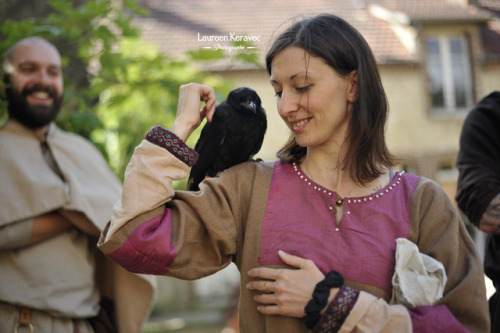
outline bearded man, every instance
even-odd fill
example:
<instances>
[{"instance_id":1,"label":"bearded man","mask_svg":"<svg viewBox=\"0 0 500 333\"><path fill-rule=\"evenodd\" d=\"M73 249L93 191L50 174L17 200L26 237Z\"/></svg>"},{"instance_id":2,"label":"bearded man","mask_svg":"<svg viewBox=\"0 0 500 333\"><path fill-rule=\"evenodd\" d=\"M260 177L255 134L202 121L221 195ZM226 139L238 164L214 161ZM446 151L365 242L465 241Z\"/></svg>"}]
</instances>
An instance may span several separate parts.
<instances>
[{"instance_id":1,"label":"bearded man","mask_svg":"<svg viewBox=\"0 0 500 333\"><path fill-rule=\"evenodd\" d=\"M95 147L82 137L60 130L53 122L61 109L64 90L60 54L53 44L39 37L29 37L14 44L4 55L3 70L9 118L4 126L0 128L0 153L2 157L0 175L0 332L21 331L21 327L36 332L139 332L142 324L147 318L152 302L155 284L152 278L127 272L105 259L96 248L97 237L110 216L114 203L120 199L121 183Z\"/></svg>"}]
</instances>

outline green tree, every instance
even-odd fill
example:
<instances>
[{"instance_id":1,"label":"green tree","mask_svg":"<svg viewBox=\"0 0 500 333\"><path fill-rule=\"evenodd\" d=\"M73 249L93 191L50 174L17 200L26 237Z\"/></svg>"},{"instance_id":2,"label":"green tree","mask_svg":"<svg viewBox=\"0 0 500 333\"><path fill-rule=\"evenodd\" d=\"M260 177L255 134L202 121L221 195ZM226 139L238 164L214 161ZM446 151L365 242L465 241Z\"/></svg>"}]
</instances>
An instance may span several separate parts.
<instances>
[{"instance_id":1,"label":"green tree","mask_svg":"<svg viewBox=\"0 0 500 333\"><path fill-rule=\"evenodd\" d=\"M78 6L72 0L50 0L51 13L43 17L32 17L17 21L7 19L0 27L0 34L4 37L0 41L0 54L4 53L16 40L33 35L44 37L58 47L63 60L65 87L65 97L63 110L57 120L58 125L66 130L78 133L92 141L101 151L114 171L121 177L134 149L151 126L160 124L168 128L175 116L179 86L184 83L194 81L213 86L222 99L233 87L231 83L223 80L217 75L197 70L193 64L198 61L214 61L225 56L220 52L189 52L182 60L162 54L152 45L145 44L140 38L140 32L132 24L133 15L148 15L134 0L123 0L120 7L116 7L116 1L106 0L89 0ZM256 62L256 53L241 53L234 57L236 61ZM0 107L0 124L6 119L5 100Z\"/></svg>"}]
</instances>

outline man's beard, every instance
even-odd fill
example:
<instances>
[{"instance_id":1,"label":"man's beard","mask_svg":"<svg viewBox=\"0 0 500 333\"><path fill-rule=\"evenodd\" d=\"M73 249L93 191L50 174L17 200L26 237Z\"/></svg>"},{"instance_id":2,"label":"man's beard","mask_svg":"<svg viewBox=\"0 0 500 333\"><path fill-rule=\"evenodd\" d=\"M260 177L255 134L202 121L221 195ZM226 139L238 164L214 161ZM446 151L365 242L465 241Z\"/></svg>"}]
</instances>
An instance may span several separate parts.
<instances>
[{"instance_id":1,"label":"man's beard","mask_svg":"<svg viewBox=\"0 0 500 333\"><path fill-rule=\"evenodd\" d=\"M15 119L30 129L36 129L44 127L54 120L58 114L60 110L62 102L62 95L58 96L55 90L48 86L35 85L33 86L24 88L20 94L11 87L7 86L6 93L9 116ZM31 105L27 100L27 96L37 91L46 92L52 99L52 105Z\"/></svg>"}]
</instances>

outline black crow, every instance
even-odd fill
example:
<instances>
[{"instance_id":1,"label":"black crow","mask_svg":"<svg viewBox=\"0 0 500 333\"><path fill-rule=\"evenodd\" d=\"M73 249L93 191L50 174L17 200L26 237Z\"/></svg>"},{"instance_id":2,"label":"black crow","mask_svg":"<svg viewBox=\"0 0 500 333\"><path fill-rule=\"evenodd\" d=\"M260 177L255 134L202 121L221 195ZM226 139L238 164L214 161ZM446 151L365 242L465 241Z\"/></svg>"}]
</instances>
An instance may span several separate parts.
<instances>
[{"instance_id":1,"label":"black crow","mask_svg":"<svg viewBox=\"0 0 500 333\"><path fill-rule=\"evenodd\" d=\"M194 150L200 155L198 160L191 170L188 182L188 190L197 191L199 183L207 177L215 177L220 172L228 168L243 162L249 161L261 148L267 127L267 123L265 111L261 105L261 99L253 89L245 87L241 87L231 91L226 100L217 106L212 121L206 123L196 144Z\"/></svg>"}]
</instances>

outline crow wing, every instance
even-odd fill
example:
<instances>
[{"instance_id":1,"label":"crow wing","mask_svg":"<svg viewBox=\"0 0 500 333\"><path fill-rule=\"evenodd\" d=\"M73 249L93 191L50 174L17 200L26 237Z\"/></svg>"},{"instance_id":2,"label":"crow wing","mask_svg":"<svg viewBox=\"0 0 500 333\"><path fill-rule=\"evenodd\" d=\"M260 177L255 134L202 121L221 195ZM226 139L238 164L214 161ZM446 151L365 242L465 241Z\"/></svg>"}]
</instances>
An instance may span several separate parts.
<instances>
[{"instance_id":1,"label":"crow wing","mask_svg":"<svg viewBox=\"0 0 500 333\"><path fill-rule=\"evenodd\" d=\"M215 113L211 122L207 122L204 126L194 149L199 154L199 159L191 169L188 181L188 189L192 191L198 190L199 183L208 176L217 176L212 171L211 173L212 166L217 159L218 153L226 137L227 133L225 125L228 113L227 104L221 103L217 108Z\"/></svg>"}]
</instances>

